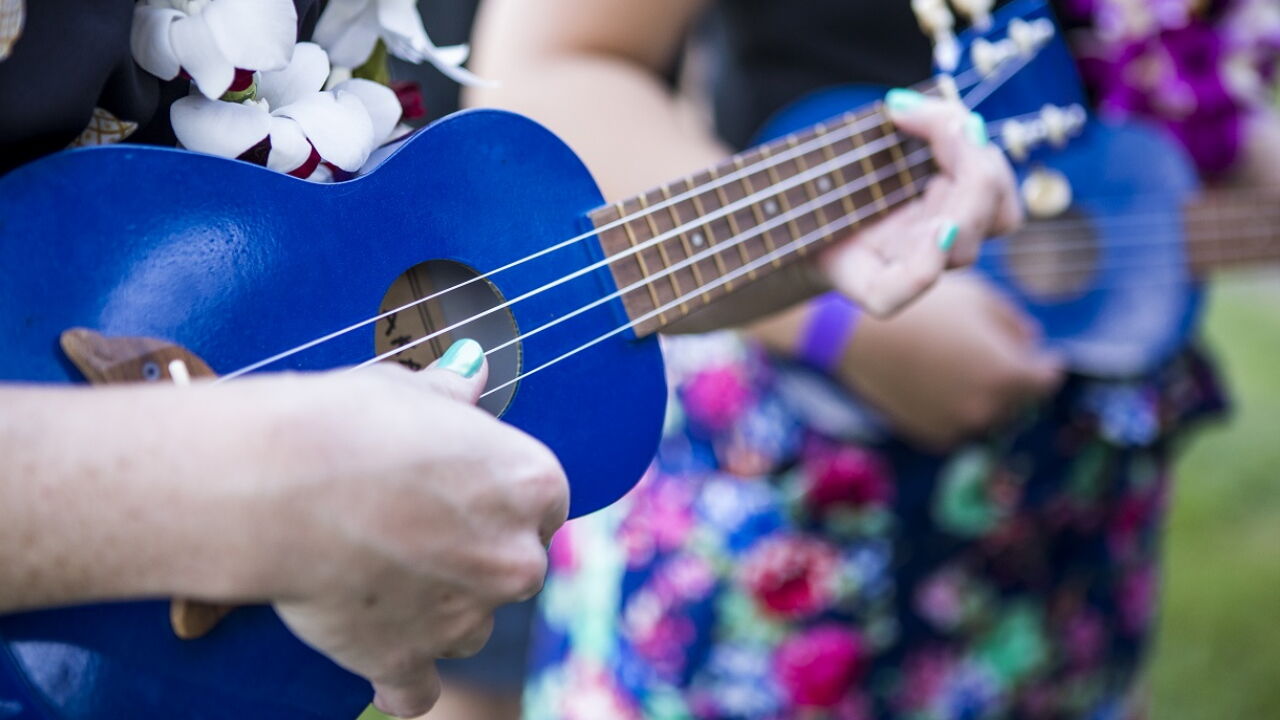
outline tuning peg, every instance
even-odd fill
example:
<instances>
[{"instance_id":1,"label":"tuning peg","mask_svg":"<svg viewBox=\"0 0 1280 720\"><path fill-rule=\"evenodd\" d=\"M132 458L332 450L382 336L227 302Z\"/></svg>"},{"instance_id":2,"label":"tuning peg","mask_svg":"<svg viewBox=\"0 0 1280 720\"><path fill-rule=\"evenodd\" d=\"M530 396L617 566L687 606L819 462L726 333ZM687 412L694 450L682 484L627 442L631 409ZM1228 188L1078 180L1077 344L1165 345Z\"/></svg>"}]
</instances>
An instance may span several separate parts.
<instances>
[{"instance_id":1,"label":"tuning peg","mask_svg":"<svg viewBox=\"0 0 1280 720\"><path fill-rule=\"evenodd\" d=\"M1030 22L1015 18L1008 26L1008 36L998 41L991 41L984 38L977 38L970 46L971 59L975 68L984 78L994 75L1002 66L1018 58L1031 58L1055 35L1056 29L1052 22L1044 18Z\"/></svg>"},{"instance_id":2,"label":"tuning peg","mask_svg":"<svg viewBox=\"0 0 1280 720\"><path fill-rule=\"evenodd\" d=\"M1041 120L1044 126L1046 140L1055 147L1062 148L1071 137L1078 133L1083 127L1085 119L1082 109L1077 106L1066 109L1051 105L1045 105L1041 111Z\"/></svg>"},{"instance_id":3,"label":"tuning peg","mask_svg":"<svg viewBox=\"0 0 1280 720\"><path fill-rule=\"evenodd\" d=\"M1065 108L1049 105L1044 106L1037 114L1025 120L1010 119L1001 124L1001 144L1012 159L1019 162L1025 161L1036 147L1047 143L1060 148L1083 130L1087 122L1087 113L1082 106L1076 104Z\"/></svg>"},{"instance_id":4,"label":"tuning peg","mask_svg":"<svg viewBox=\"0 0 1280 720\"><path fill-rule=\"evenodd\" d=\"M960 53L959 45L954 33L955 19L945 0L912 0L912 9L922 30L931 38L934 49L934 60L939 69L946 73L954 72L959 63Z\"/></svg>"},{"instance_id":5,"label":"tuning peg","mask_svg":"<svg viewBox=\"0 0 1280 720\"><path fill-rule=\"evenodd\" d=\"M975 29L981 32L986 32L992 25L992 11L995 0L952 0L953 5L968 18Z\"/></svg>"},{"instance_id":6,"label":"tuning peg","mask_svg":"<svg viewBox=\"0 0 1280 720\"><path fill-rule=\"evenodd\" d=\"M1008 37L1016 47L1019 53L1025 57L1030 57L1036 53L1056 35L1056 29L1053 22L1046 18L1041 18L1031 21L1018 18L1011 21L1008 27Z\"/></svg>"}]
</instances>

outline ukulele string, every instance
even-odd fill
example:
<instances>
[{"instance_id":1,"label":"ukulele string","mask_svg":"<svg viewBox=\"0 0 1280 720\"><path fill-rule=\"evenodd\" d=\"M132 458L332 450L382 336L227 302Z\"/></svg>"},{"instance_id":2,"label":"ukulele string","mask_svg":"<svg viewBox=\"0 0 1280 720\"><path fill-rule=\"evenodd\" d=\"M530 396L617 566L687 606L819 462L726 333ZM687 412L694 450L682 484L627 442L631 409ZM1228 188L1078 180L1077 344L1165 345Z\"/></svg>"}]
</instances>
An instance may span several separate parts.
<instances>
[{"instance_id":1,"label":"ukulele string","mask_svg":"<svg viewBox=\"0 0 1280 720\"><path fill-rule=\"evenodd\" d=\"M815 243L860 221L859 212L831 222L752 261L710 283L674 299L642 316L609 331L499 385L484 392L481 398L503 390L522 380L545 370L613 337L638 326L698 297L702 293L714 290L739 278ZM885 205L895 206L914 197L929 178L915 179L909 184L884 196Z\"/></svg>"},{"instance_id":2,"label":"ukulele string","mask_svg":"<svg viewBox=\"0 0 1280 720\"><path fill-rule=\"evenodd\" d=\"M333 340L389 317L519 266L597 236L601 233L641 218L647 218L682 201L701 196L727 184L775 167L816 150L824 150L843 140L860 134L868 128L862 124L873 121L881 126L886 116L878 110L851 124L832 130L747 166L654 204L637 212L558 243L452 286L290 348L221 376L215 382L232 380ZM1032 54L1010 63L1015 69L1002 75L995 87L999 87L1030 61ZM902 137L896 130L878 140L901 141ZM769 186L754 195L768 197L775 186ZM859 112L852 111L839 117L846 123ZM970 86L957 83L957 90ZM915 87L926 87L930 80ZM685 179L692 186L692 176ZM825 128L824 122L816 127Z\"/></svg>"},{"instance_id":3,"label":"ukulele string","mask_svg":"<svg viewBox=\"0 0 1280 720\"><path fill-rule=\"evenodd\" d=\"M788 161L788 154L809 146L804 154L829 148L841 141L883 123L883 116L873 115L841 129L818 137L770 157L770 162L761 162L719 177L716 181L699 186L637 212L588 231L474 277L285 350L221 376L213 382L232 380L343 336L396 314L408 310L509 270L567 248L638 219L650 217L680 201L701 196L724 185L773 168ZM809 181L801 178L832 164L838 169L842 169L892 146L903 138L894 132L831 159L785 181L764 188L693 222L686 223L685 231L748 207L754 203ZM607 264L644 250L679 234L671 231L600 262ZM600 263L563 278L535 290L544 291L597 269ZM862 156L873 144L878 148ZM489 312L500 310L510 305L492 308ZM861 123L875 121L872 125L863 127ZM509 304L522 300L523 295ZM814 178L826 173L819 172Z\"/></svg>"},{"instance_id":4,"label":"ukulele string","mask_svg":"<svg viewBox=\"0 0 1280 720\"><path fill-rule=\"evenodd\" d=\"M873 183L922 166L932 157L927 148L918 150L904 157L903 163L912 162L905 170L898 167L882 168L872 176L863 177L795 207L788 212L712 246L653 274L571 311L485 351L486 357L632 292L646 289L656 281L673 276L679 271L728 252L749 240L762 236L807 214L840 202L852 196ZM350 369L357 370L387 359L429 341L433 338L469 323L479 316L475 316L364 361ZM695 291L704 293L714 288L702 283ZM853 213L853 223L859 222L867 217L860 213ZM886 205L880 204L872 210L871 215L887 209Z\"/></svg>"},{"instance_id":5,"label":"ukulele string","mask_svg":"<svg viewBox=\"0 0 1280 720\"><path fill-rule=\"evenodd\" d=\"M1122 214L1102 216L1102 222L1082 221L1070 224L1059 224L1052 221L1040 221L1029 223L1014 236L990 240L983 253L994 257L1079 252L1117 248L1141 248L1168 244L1168 240L1152 239L1152 235L1167 230L1171 224L1195 234L1199 237L1215 243L1244 242L1260 242L1272 238L1280 239L1280 234L1271 227L1253 227L1247 230L1222 230L1218 228L1225 222L1259 219L1256 214L1243 213L1211 218L1187 218L1180 221L1176 213L1154 213L1137 218ZM1027 235L1043 233L1051 235L1050 239L1030 239ZM1270 217L1269 221L1280 227L1280 213ZM1117 224L1124 228L1124 232L1108 232ZM1064 229L1053 230L1056 226Z\"/></svg>"},{"instance_id":6,"label":"ukulele string","mask_svg":"<svg viewBox=\"0 0 1280 720\"><path fill-rule=\"evenodd\" d=\"M1152 258L1116 257L1100 263L1087 261L1038 269L1029 268L1011 273L1018 277L1051 278L1076 274L1153 269L1158 269L1165 264L1184 268L1197 259L1201 259L1211 262L1240 262L1250 260L1280 260L1280 252L1259 255L1256 246L1246 245L1242 247L1191 257L1180 256ZM1255 242L1272 238L1271 233L1259 233L1251 235L1238 236L1242 242ZM1132 243L1126 247L1139 249L1160 243ZM997 254L990 255L994 258L1007 257L1013 253ZM1047 257L1060 254L1051 250L1044 253ZM1029 252L1034 256L1040 252ZM1107 250L1114 246L1108 245ZM1081 254L1078 249L1075 254Z\"/></svg>"},{"instance_id":7,"label":"ukulele string","mask_svg":"<svg viewBox=\"0 0 1280 720\"><path fill-rule=\"evenodd\" d=\"M469 317L463 319L404 345L355 365L352 369L358 369L409 350L423 343L579 278L609 266L616 262L638 254L644 250L698 228L711 221L729 216L752 205L752 199L776 196L777 192L762 191L731 204L622 251L579 269ZM790 189L827 174L842 166L843 158L837 157L772 187L788 186L782 190ZM802 218L804 213L797 214L794 210L752 228L762 233L779 225ZM861 187L851 190L850 194L866 188L872 181L864 177L836 190L844 190L861 182ZM891 142L852 161L867 158L897 146ZM726 243L703 251L699 254L705 257L717 247L734 247ZM669 269L665 272L649 276L650 279L658 279L670 273ZM855 155L860 152L856 150L847 154ZM876 143L870 143L863 148L867 148ZM879 142L885 142L888 138L882 138ZM853 163L843 163L845 167Z\"/></svg>"}]
</instances>

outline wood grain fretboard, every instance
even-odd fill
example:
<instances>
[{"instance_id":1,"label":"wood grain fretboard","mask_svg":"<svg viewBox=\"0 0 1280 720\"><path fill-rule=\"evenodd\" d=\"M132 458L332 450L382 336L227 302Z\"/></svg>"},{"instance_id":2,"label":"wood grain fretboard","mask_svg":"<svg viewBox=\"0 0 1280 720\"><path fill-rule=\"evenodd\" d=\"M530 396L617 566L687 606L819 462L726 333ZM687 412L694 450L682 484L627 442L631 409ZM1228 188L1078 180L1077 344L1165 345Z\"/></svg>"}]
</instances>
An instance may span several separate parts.
<instances>
[{"instance_id":1,"label":"wood grain fretboard","mask_svg":"<svg viewBox=\"0 0 1280 720\"><path fill-rule=\"evenodd\" d=\"M899 137L880 104L858 113L851 113L734 156L716 166L589 214L606 257L616 257L609 266L637 335L648 335L751 281L817 250L918 195L936 168L924 142Z\"/></svg>"}]
</instances>

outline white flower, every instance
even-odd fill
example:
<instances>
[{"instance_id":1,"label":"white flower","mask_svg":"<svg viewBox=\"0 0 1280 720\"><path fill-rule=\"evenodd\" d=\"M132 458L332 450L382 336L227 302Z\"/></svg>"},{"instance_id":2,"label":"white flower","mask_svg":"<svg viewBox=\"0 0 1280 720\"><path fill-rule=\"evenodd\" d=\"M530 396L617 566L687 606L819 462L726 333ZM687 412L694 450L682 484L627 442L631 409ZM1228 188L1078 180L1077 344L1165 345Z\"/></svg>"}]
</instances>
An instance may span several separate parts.
<instances>
[{"instance_id":1,"label":"white flower","mask_svg":"<svg viewBox=\"0 0 1280 720\"><path fill-rule=\"evenodd\" d=\"M220 97L231 88L237 71L269 71L282 69L288 64L297 36L296 10L292 0L141 0L135 9L131 35L131 48L134 59L145 70L165 80L172 80L185 70L202 93L211 100Z\"/></svg>"},{"instance_id":2,"label":"white flower","mask_svg":"<svg viewBox=\"0 0 1280 720\"><path fill-rule=\"evenodd\" d=\"M412 63L430 62L455 82L472 85L488 84L461 66L470 54L468 45L437 47L428 37L417 9L416 0L331 0L318 21L313 39L327 50L334 63L340 67L355 68L367 61L379 39L383 40L392 55Z\"/></svg>"},{"instance_id":3,"label":"white flower","mask_svg":"<svg viewBox=\"0 0 1280 720\"><path fill-rule=\"evenodd\" d=\"M242 102L215 101L197 93L178 100L171 108L171 123L181 144L191 150L237 159L254 149L266 149L265 164L269 168L301 177L310 177L321 159L350 173L359 170L374 149L392 135L402 111L394 92L385 86L362 79L347 80L326 91L321 91L331 68L324 50L313 43L298 43L292 54L292 60L280 71L259 73L253 97Z\"/></svg>"}]
</instances>

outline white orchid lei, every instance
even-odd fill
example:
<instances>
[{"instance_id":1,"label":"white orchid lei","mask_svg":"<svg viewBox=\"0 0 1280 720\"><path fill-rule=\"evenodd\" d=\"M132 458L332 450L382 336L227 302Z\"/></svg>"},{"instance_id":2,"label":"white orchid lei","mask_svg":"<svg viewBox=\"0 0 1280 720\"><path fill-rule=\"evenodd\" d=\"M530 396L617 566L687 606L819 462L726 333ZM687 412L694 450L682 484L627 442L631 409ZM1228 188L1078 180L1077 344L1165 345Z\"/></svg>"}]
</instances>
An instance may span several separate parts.
<instances>
[{"instance_id":1,"label":"white orchid lei","mask_svg":"<svg viewBox=\"0 0 1280 720\"><path fill-rule=\"evenodd\" d=\"M402 111L399 99L389 87L369 80L351 77L352 71L370 59L380 40L391 54L413 63L430 62L456 81L473 84L481 81L460 66L469 54L466 45L438 48L428 38L414 0L330 0L319 18L314 42L297 42L297 17L293 0L138 0L130 39L133 56L140 67L164 80L189 77L194 91L173 104L169 118L180 143L189 150L251 161L294 176L316 180L330 179L334 168L351 174L360 170L374 149L398 134Z\"/></svg>"}]
</instances>

